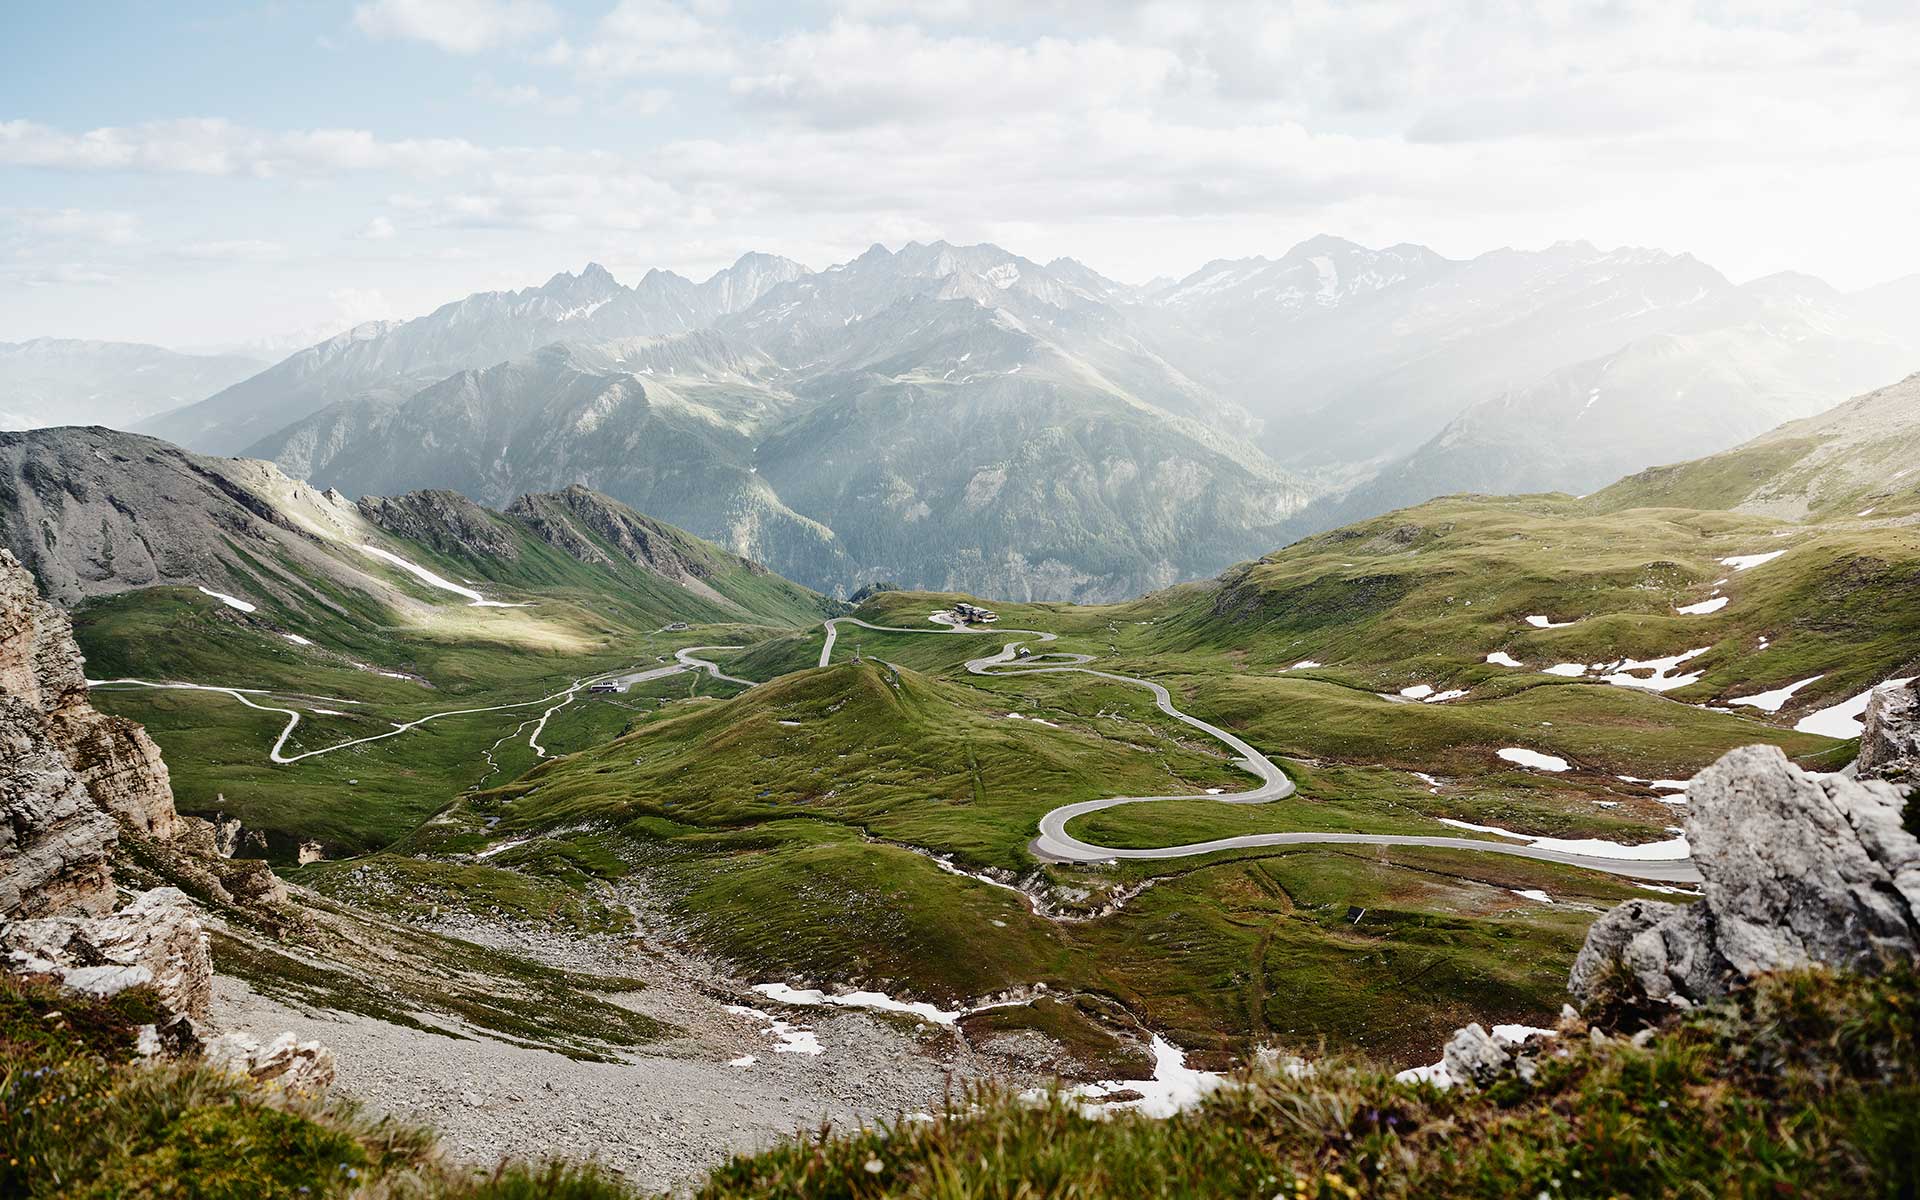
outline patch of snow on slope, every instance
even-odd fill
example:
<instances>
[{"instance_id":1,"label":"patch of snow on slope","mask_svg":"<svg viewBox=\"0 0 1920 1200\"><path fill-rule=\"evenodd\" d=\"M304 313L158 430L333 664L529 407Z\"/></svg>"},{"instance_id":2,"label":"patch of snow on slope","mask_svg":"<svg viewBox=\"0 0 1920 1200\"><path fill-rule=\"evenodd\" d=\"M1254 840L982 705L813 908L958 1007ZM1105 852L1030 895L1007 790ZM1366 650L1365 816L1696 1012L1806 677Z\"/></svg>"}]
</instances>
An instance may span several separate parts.
<instances>
[{"instance_id":1,"label":"patch of snow on slope","mask_svg":"<svg viewBox=\"0 0 1920 1200\"><path fill-rule=\"evenodd\" d=\"M1442 1089L1448 1089L1460 1081L1454 1079L1443 1059L1435 1063L1402 1071L1395 1078L1402 1082L1428 1082ZM1536 1035L1547 1037L1557 1036L1557 1030L1514 1024L1497 1024L1489 1032L1494 1041L1502 1047L1509 1048L1524 1044L1529 1036Z\"/></svg>"},{"instance_id":2,"label":"patch of snow on slope","mask_svg":"<svg viewBox=\"0 0 1920 1200\"><path fill-rule=\"evenodd\" d=\"M299 646L310 646L314 644L310 640L299 635L287 632L283 632L281 636L292 643Z\"/></svg>"},{"instance_id":3,"label":"patch of snow on slope","mask_svg":"<svg viewBox=\"0 0 1920 1200\"><path fill-rule=\"evenodd\" d=\"M388 562L412 574L430 586L456 594L468 599L471 607L524 607L527 603L510 603L485 599L479 592L441 577L436 573L382 548L368 544L363 544L358 547L363 552Z\"/></svg>"},{"instance_id":4,"label":"patch of snow on slope","mask_svg":"<svg viewBox=\"0 0 1920 1200\"><path fill-rule=\"evenodd\" d=\"M1580 663L1560 663L1544 669L1544 673L1557 676L1576 678L1584 676L1587 670L1587 665Z\"/></svg>"},{"instance_id":5,"label":"patch of snow on slope","mask_svg":"<svg viewBox=\"0 0 1920 1200\"><path fill-rule=\"evenodd\" d=\"M1664 692L1691 685L1702 677L1703 672L1693 672L1682 675L1670 674L1679 666L1709 651L1712 647L1702 647L1681 654L1653 660L1624 660L1613 667L1610 673L1602 677L1604 682L1617 686ZM1649 671L1651 675L1642 678L1632 672Z\"/></svg>"},{"instance_id":6,"label":"patch of snow on slope","mask_svg":"<svg viewBox=\"0 0 1920 1200\"><path fill-rule=\"evenodd\" d=\"M1084 1115L1096 1117L1120 1109L1129 1109L1151 1118L1166 1118L1196 1105L1224 1082L1224 1077L1218 1073L1197 1070L1185 1066L1185 1053L1155 1033L1150 1040L1155 1062L1153 1078L1149 1080L1114 1080L1078 1086L1066 1094L1072 1099L1098 1101L1125 1092L1137 1093L1139 1098L1081 1105ZM1027 1096L1038 1100L1045 1092L1029 1092Z\"/></svg>"},{"instance_id":7,"label":"patch of snow on slope","mask_svg":"<svg viewBox=\"0 0 1920 1200\"><path fill-rule=\"evenodd\" d=\"M1737 571L1744 571L1778 558L1785 554L1787 550L1779 550L1774 552L1726 557L1719 560L1722 564L1733 567Z\"/></svg>"},{"instance_id":8,"label":"patch of snow on slope","mask_svg":"<svg viewBox=\"0 0 1920 1200\"><path fill-rule=\"evenodd\" d=\"M1799 690L1821 679L1825 675L1817 675L1780 688L1747 697L1735 697L1728 700L1728 704L1754 707L1768 713L1778 713L1788 700Z\"/></svg>"},{"instance_id":9,"label":"patch of snow on slope","mask_svg":"<svg viewBox=\"0 0 1920 1200\"><path fill-rule=\"evenodd\" d=\"M1434 688L1427 684L1418 684L1400 689L1398 695L1410 699L1424 699L1434 694Z\"/></svg>"},{"instance_id":10,"label":"patch of snow on slope","mask_svg":"<svg viewBox=\"0 0 1920 1200\"><path fill-rule=\"evenodd\" d=\"M1843 740L1858 737L1863 733L1863 718L1874 687L1855 696L1802 718L1795 726L1795 731L1822 735ZM1879 686L1905 686L1913 681L1915 677L1887 680Z\"/></svg>"},{"instance_id":11,"label":"patch of snow on slope","mask_svg":"<svg viewBox=\"0 0 1920 1200\"><path fill-rule=\"evenodd\" d=\"M1707 615L1718 611L1726 606L1730 602L1730 598L1723 596L1718 596L1694 604L1676 607L1675 611L1685 615Z\"/></svg>"},{"instance_id":12,"label":"patch of snow on slope","mask_svg":"<svg viewBox=\"0 0 1920 1200\"><path fill-rule=\"evenodd\" d=\"M1570 764L1563 758L1558 757L1523 748L1508 747L1497 750L1497 756L1506 761L1530 768L1557 773L1570 771Z\"/></svg>"},{"instance_id":13,"label":"patch of snow on slope","mask_svg":"<svg viewBox=\"0 0 1920 1200\"><path fill-rule=\"evenodd\" d=\"M215 591L203 586L199 586L198 590L205 595L215 599L228 606L242 612L249 613L257 612L257 606L249 602L228 594Z\"/></svg>"},{"instance_id":14,"label":"patch of snow on slope","mask_svg":"<svg viewBox=\"0 0 1920 1200\"><path fill-rule=\"evenodd\" d=\"M1554 902L1549 894L1542 890L1534 889L1508 889L1512 894L1541 903L1552 905Z\"/></svg>"},{"instance_id":15,"label":"patch of snow on slope","mask_svg":"<svg viewBox=\"0 0 1920 1200\"><path fill-rule=\"evenodd\" d=\"M927 1002L902 1002L876 991L858 991L837 995L830 995L818 989L796 989L784 983L767 983L753 986L753 990L776 1002L793 1006L835 1006L893 1012L914 1016L939 1025L953 1025L966 1013L961 1010L943 1010Z\"/></svg>"},{"instance_id":16,"label":"patch of snow on slope","mask_svg":"<svg viewBox=\"0 0 1920 1200\"><path fill-rule=\"evenodd\" d=\"M1522 663L1505 651L1501 650L1489 653L1484 661L1491 664L1514 668L1523 667Z\"/></svg>"},{"instance_id":17,"label":"patch of snow on slope","mask_svg":"<svg viewBox=\"0 0 1920 1200\"><path fill-rule=\"evenodd\" d=\"M1289 670L1297 670L1319 668L1325 664L1312 660L1303 660L1293 665Z\"/></svg>"},{"instance_id":18,"label":"patch of snow on slope","mask_svg":"<svg viewBox=\"0 0 1920 1200\"><path fill-rule=\"evenodd\" d=\"M1441 823L1465 830L1491 834L1524 842L1537 848L1590 857L1642 861L1675 861L1689 857L1690 847L1683 836L1663 841L1630 846L1602 839L1566 839L1525 835L1498 827L1474 824L1449 818L1439 818Z\"/></svg>"},{"instance_id":19,"label":"patch of snow on slope","mask_svg":"<svg viewBox=\"0 0 1920 1200\"><path fill-rule=\"evenodd\" d=\"M777 1019L761 1010L739 1005L728 1005L725 1010L734 1015L769 1022L763 1032L780 1042L774 1047L775 1053L793 1053L814 1056L822 1054L823 1049L812 1031Z\"/></svg>"},{"instance_id":20,"label":"patch of snow on slope","mask_svg":"<svg viewBox=\"0 0 1920 1200\"><path fill-rule=\"evenodd\" d=\"M1536 628L1547 629L1567 627L1576 622L1570 621L1555 622L1545 615L1529 615L1525 619L1528 624Z\"/></svg>"}]
</instances>

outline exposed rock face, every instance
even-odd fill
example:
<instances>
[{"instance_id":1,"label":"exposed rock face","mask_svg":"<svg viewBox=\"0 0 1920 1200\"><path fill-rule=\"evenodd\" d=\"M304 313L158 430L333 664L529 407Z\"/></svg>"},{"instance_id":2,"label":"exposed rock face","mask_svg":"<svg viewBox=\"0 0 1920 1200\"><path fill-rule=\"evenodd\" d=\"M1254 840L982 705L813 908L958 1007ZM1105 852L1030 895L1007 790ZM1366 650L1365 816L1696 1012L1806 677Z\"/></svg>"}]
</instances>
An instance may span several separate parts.
<instances>
[{"instance_id":1,"label":"exposed rock face","mask_svg":"<svg viewBox=\"0 0 1920 1200\"><path fill-rule=\"evenodd\" d=\"M172 1011L203 1020L211 1004L212 968L208 942L195 906L185 894L173 888L160 888L141 894L126 908L99 918L58 917L10 922L0 933L12 970L53 976L69 988L98 996L109 996L132 987L150 985Z\"/></svg>"},{"instance_id":2,"label":"exposed rock face","mask_svg":"<svg viewBox=\"0 0 1920 1200\"><path fill-rule=\"evenodd\" d=\"M398 497L367 496L358 501L359 512L374 524L392 534L425 544L447 554L515 561L520 551L492 514L462 494L442 489L415 491Z\"/></svg>"},{"instance_id":3,"label":"exposed rock face","mask_svg":"<svg viewBox=\"0 0 1920 1200\"><path fill-rule=\"evenodd\" d=\"M137 723L99 713L89 704L82 659L65 612L39 598L33 578L8 551L0 550L0 694L16 698L41 715L42 739L56 749L97 806L161 840L174 836L179 828L167 771L157 747Z\"/></svg>"},{"instance_id":4,"label":"exposed rock face","mask_svg":"<svg viewBox=\"0 0 1920 1200\"><path fill-rule=\"evenodd\" d=\"M1887 686L1875 690L1869 700L1857 763L1858 775L1863 778L1881 778L1910 787L1920 787L1920 691L1912 684L1899 687Z\"/></svg>"},{"instance_id":5,"label":"exposed rock face","mask_svg":"<svg viewBox=\"0 0 1920 1200\"><path fill-rule=\"evenodd\" d=\"M34 706L14 695L0 695L0 920L64 913L104 914L116 901L107 859L119 833L113 820L95 805L81 781L46 735L45 718Z\"/></svg>"},{"instance_id":6,"label":"exposed rock face","mask_svg":"<svg viewBox=\"0 0 1920 1200\"><path fill-rule=\"evenodd\" d=\"M1733 751L1695 778L1689 790L1688 836L1704 881L1704 899L1688 907L1631 900L1596 922L1572 970L1569 987L1583 1007L1598 1001L1625 1000L1683 1007L1724 995L1733 984L1764 972L1816 965L1863 971L1920 957L1920 842L1904 826L1905 790L1884 782L1811 774L1795 766L1774 746L1750 746Z\"/></svg>"}]
</instances>

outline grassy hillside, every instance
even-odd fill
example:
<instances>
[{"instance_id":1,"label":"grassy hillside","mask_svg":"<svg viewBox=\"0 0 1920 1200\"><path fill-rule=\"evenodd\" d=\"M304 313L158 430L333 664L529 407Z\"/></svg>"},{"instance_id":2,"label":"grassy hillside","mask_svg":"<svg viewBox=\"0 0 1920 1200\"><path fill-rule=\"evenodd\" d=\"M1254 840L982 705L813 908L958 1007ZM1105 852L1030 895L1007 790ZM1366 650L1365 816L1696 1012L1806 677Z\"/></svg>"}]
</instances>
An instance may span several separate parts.
<instances>
[{"instance_id":1,"label":"grassy hillside","mask_svg":"<svg viewBox=\"0 0 1920 1200\"><path fill-rule=\"evenodd\" d=\"M1594 495L1593 504L1605 512L1641 507L1679 507L1763 513L1795 520L1839 521L1910 516L1920 507L1920 473L1913 466L1920 458L1920 374L1850 401L1815 417L1790 423L1722 454L1639 472Z\"/></svg>"}]
</instances>

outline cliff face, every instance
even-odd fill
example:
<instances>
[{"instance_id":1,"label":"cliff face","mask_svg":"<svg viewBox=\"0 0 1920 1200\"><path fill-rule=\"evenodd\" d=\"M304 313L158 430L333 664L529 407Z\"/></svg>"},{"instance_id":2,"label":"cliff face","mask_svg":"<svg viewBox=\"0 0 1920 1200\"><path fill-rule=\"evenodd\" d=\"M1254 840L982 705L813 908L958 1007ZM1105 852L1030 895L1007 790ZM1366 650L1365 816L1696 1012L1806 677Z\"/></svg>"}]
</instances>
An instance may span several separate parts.
<instances>
[{"instance_id":1,"label":"cliff face","mask_svg":"<svg viewBox=\"0 0 1920 1200\"><path fill-rule=\"evenodd\" d=\"M89 704L82 659L65 612L40 599L33 578L8 551L0 550L0 734L8 751L0 771L0 804L6 824L0 840L0 915L46 915L69 911L100 912L112 906L112 891L106 875L106 857L117 835L114 817L152 837L169 840L179 832L167 770L154 743L136 723L99 713Z\"/></svg>"}]
</instances>

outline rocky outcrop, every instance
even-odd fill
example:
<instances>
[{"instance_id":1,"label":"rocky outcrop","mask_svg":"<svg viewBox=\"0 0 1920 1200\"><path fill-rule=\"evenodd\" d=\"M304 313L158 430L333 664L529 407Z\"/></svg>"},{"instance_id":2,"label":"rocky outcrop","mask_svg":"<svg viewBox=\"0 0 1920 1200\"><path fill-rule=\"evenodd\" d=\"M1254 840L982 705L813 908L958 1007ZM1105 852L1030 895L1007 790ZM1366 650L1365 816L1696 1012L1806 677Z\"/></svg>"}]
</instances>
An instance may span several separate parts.
<instances>
[{"instance_id":1,"label":"rocky outcrop","mask_svg":"<svg viewBox=\"0 0 1920 1200\"><path fill-rule=\"evenodd\" d=\"M1595 922L1572 970L1568 986L1583 1008L1652 1009L1686 1007L1722 996L1734 985L1762 973L1817 965L1867 971L1920 958L1920 841L1905 826L1906 790L1885 782L1809 773L1793 765L1776 746L1749 746L1731 752L1694 779L1689 789L1688 837L1703 880L1703 899L1688 907L1631 900Z\"/></svg>"},{"instance_id":2,"label":"rocky outcrop","mask_svg":"<svg viewBox=\"0 0 1920 1200\"><path fill-rule=\"evenodd\" d=\"M389 533L429 546L442 553L465 557L513 561L519 557L518 547L493 514L458 492L434 488L393 497L365 496L358 503L359 512L375 525Z\"/></svg>"},{"instance_id":3,"label":"rocky outcrop","mask_svg":"<svg viewBox=\"0 0 1920 1200\"><path fill-rule=\"evenodd\" d=\"M1885 686L1875 690L1870 697L1865 716L1856 772L1859 777L1884 779L1911 788L1920 788L1920 691L1913 682L1900 686Z\"/></svg>"},{"instance_id":4,"label":"rocky outcrop","mask_svg":"<svg viewBox=\"0 0 1920 1200\"><path fill-rule=\"evenodd\" d=\"M157 747L137 723L97 712L89 702L83 662L66 613L41 599L33 578L8 551L0 550L0 693L19 702L40 716L39 740L56 750L97 806L152 837L172 838L179 829L168 774ZM23 711L18 720L31 723Z\"/></svg>"},{"instance_id":5,"label":"rocky outcrop","mask_svg":"<svg viewBox=\"0 0 1920 1200\"><path fill-rule=\"evenodd\" d=\"M207 938L194 903L176 888L158 888L141 894L128 907L101 917L56 917L8 922L0 935L12 971L53 977L67 988L103 998L137 986L150 986L171 1011L202 1020L211 1006L212 967Z\"/></svg>"},{"instance_id":6,"label":"rocky outcrop","mask_svg":"<svg viewBox=\"0 0 1920 1200\"><path fill-rule=\"evenodd\" d=\"M330 1049L316 1041L301 1041L292 1032L284 1032L263 1047L255 1037L245 1033L227 1033L213 1039L205 1046L205 1062L211 1067L263 1083L270 1083L286 1091L323 1092L333 1084L336 1071L335 1057Z\"/></svg>"}]
</instances>

